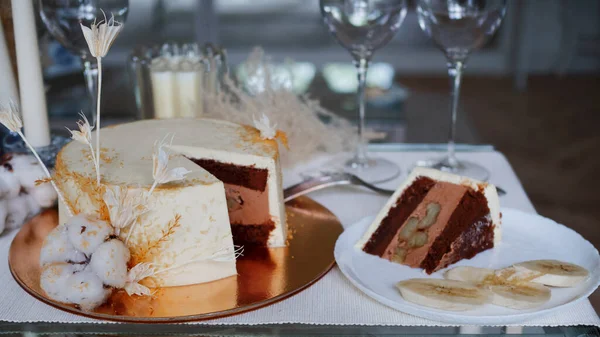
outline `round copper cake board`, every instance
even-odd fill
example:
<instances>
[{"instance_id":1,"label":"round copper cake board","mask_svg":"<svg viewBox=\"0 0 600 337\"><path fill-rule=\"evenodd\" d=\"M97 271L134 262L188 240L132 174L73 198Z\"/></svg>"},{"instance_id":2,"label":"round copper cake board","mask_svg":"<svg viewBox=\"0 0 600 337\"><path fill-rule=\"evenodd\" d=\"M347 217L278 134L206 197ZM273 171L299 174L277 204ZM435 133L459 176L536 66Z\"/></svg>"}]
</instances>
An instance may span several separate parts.
<instances>
[{"instance_id":1,"label":"round copper cake board","mask_svg":"<svg viewBox=\"0 0 600 337\"><path fill-rule=\"evenodd\" d=\"M128 296L123 290L115 291L107 303L93 312L84 312L71 305L64 304L48 298L40 286L40 276L39 255L44 238L58 223L58 216L55 210L46 211L23 226L12 242L9 253L9 267L14 278L23 289L39 300L64 311L97 319L139 323L162 323L204 320L233 315L267 306L298 293L318 280L332 268L335 262L333 253L336 240L343 230L339 220L326 208L309 198L301 197L286 204L288 227L292 233L287 247L282 248L246 247L243 256L238 259L237 266L238 275L207 283L187 286L162 288L158 289L152 297Z\"/></svg>"}]
</instances>

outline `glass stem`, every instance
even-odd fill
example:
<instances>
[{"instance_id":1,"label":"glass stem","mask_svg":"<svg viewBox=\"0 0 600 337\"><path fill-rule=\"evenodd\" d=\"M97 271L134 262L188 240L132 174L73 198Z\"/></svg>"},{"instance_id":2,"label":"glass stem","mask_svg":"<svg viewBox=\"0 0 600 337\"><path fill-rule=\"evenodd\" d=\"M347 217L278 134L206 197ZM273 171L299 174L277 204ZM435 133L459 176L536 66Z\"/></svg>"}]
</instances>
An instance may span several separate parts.
<instances>
[{"instance_id":1,"label":"glass stem","mask_svg":"<svg viewBox=\"0 0 600 337\"><path fill-rule=\"evenodd\" d=\"M89 58L82 58L82 62L84 67L84 75L89 96L90 96L91 101L90 107L91 111L89 116L91 116L92 124L95 125L96 123L96 112L97 92L98 70L96 62L91 62Z\"/></svg>"},{"instance_id":2,"label":"glass stem","mask_svg":"<svg viewBox=\"0 0 600 337\"><path fill-rule=\"evenodd\" d=\"M448 72L451 84L451 115L449 136L448 149L448 164L453 168L458 168L459 163L456 157L455 150L456 123L458 110L458 106L461 82L463 67L464 69L464 61L449 61L448 66Z\"/></svg>"},{"instance_id":3,"label":"glass stem","mask_svg":"<svg viewBox=\"0 0 600 337\"><path fill-rule=\"evenodd\" d=\"M354 62L357 69L358 83L357 93L358 107L358 141L355 156L355 163L360 166L365 166L368 164L367 151L367 141L365 137L365 112L366 96L365 98L366 80L369 60L365 58L360 58Z\"/></svg>"}]
</instances>

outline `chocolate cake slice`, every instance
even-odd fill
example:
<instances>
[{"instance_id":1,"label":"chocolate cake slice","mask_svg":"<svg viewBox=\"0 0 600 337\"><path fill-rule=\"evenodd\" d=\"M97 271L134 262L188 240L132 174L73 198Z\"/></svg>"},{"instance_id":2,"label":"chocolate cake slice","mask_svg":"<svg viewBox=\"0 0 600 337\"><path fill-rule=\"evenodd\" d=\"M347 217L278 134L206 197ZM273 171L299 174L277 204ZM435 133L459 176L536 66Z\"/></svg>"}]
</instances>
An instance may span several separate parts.
<instances>
[{"instance_id":1,"label":"chocolate cake slice","mask_svg":"<svg viewBox=\"0 0 600 337\"><path fill-rule=\"evenodd\" d=\"M498 198L496 188L492 185L436 170L424 168L415 168L405 182L401 185L378 215L356 246L367 253L416 268L421 268L430 274L462 259L469 259L481 252L494 247L501 240L501 228Z\"/></svg>"},{"instance_id":2,"label":"chocolate cake slice","mask_svg":"<svg viewBox=\"0 0 600 337\"><path fill-rule=\"evenodd\" d=\"M269 202L269 192L267 188L269 181L269 169L265 168L259 168L254 165L247 166L211 159L197 159L189 158L195 163L213 175L224 183L228 209L234 243L238 245L246 245L250 244L264 246L268 245L270 235L275 228ZM272 176L276 176L276 172L272 171Z\"/></svg>"}]
</instances>

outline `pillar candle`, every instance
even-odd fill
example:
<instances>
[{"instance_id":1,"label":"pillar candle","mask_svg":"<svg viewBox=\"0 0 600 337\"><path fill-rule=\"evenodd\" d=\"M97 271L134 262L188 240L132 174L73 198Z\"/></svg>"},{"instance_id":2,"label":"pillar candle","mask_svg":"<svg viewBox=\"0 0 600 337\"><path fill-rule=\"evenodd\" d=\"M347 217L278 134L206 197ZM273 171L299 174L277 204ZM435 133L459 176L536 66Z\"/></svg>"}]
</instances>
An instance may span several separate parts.
<instances>
[{"instance_id":1,"label":"pillar candle","mask_svg":"<svg viewBox=\"0 0 600 337\"><path fill-rule=\"evenodd\" d=\"M202 109L200 95L202 89L201 76L201 71L202 69L200 64L184 61L181 65L180 70L175 73L177 85L176 91L179 110L176 116L187 118L196 117L194 116L202 114Z\"/></svg>"},{"instance_id":2,"label":"pillar candle","mask_svg":"<svg viewBox=\"0 0 600 337\"><path fill-rule=\"evenodd\" d=\"M11 100L18 103L19 102L18 95L15 78L8 49L6 40L4 34L1 18L0 19L0 74L3 74L3 78L0 82L0 104L5 104Z\"/></svg>"},{"instance_id":3,"label":"pillar candle","mask_svg":"<svg viewBox=\"0 0 600 337\"><path fill-rule=\"evenodd\" d=\"M155 114L155 118L165 119L168 118L172 118L176 116L175 83L174 72L168 71L153 71L151 75L153 99Z\"/></svg>"},{"instance_id":4,"label":"pillar candle","mask_svg":"<svg viewBox=\"0 0 600 337\"><path fill-rule=\"evenodd\" d=\"M12 0L12 10L19 82L20 103L25 135L30 143L35 147L46 146L50 144L50 135L45 94L40 58L33 6L33 1L27 0Z\"/></svg>"},{"instance_id":5,"label":"pillar candle","mask_svg":"<svg viewBox=\"0 0 600 337\"><path fill-rule=\"evenodd\" d=\"M154 60L153 60L150 69L152 87L152 91L154 107L154 117L162 119L172 118L176 116L177 107L176 106L176 95L175 90L176 82L174 73L171 69L170 61L163 58L159 58Z\"/></svg>"}]
</instances>

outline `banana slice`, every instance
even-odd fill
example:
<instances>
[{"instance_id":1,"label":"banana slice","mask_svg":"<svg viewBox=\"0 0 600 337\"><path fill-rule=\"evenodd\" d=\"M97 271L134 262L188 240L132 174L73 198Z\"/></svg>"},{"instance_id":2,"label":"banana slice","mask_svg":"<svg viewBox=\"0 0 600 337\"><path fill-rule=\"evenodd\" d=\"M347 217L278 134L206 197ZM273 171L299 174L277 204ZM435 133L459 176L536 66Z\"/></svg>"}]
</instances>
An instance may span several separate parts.
<instances>
[{"instance_id":1,"label":"banana slice","mask_svg":"<svg viewBox=\"0 0 600 337\"><path fill-rule=\"evenodd\" d=\"M396 285L405 300L421 305L438 309L454 311L462 311L471 310L490 302L490 294L485 290L468 283L454 280L436 279L409 279L398 283Z\"/></svg>"},{"instance_id":2,"label":"banana slice","mask_svg":"<svg viewBox=\"0 0 600 337\"><path fill-rule=\"evenodd\" d=\"M486 279L495 274L496 271L492 269L466 266L462 266L460 267L456 267L449 270L444 273L444 278L451 280L463 281L477 284L485 281Z\"/></svg>"},{"instance_id":3,"label":"banana slice","mask_svg":"<svg viewBox=\"0 0 600 337\"><path fill-rule=\"evenodd\" d=\"M500 306L521 310L534 308L542 305L550 300L551 294L550 289L540 284L529 282L524 282L526 283L493 285L488 287L491 293L491 300L493 304Z\"/></svg>"},{"instance_id":4,"label":"banana slice","mask_svg":"<svg viewBox=\"0 0 600 337\"><path fill-rule=\"evenodd\" d=\"M572 287L584 281L588 278L589 274L588 270L578 265L556 260L533 260L515 264L514 267L517 273L518 277L527 277L531 279L531 281L549 286L560 287Z\"/></svg>"}]
</instances>

